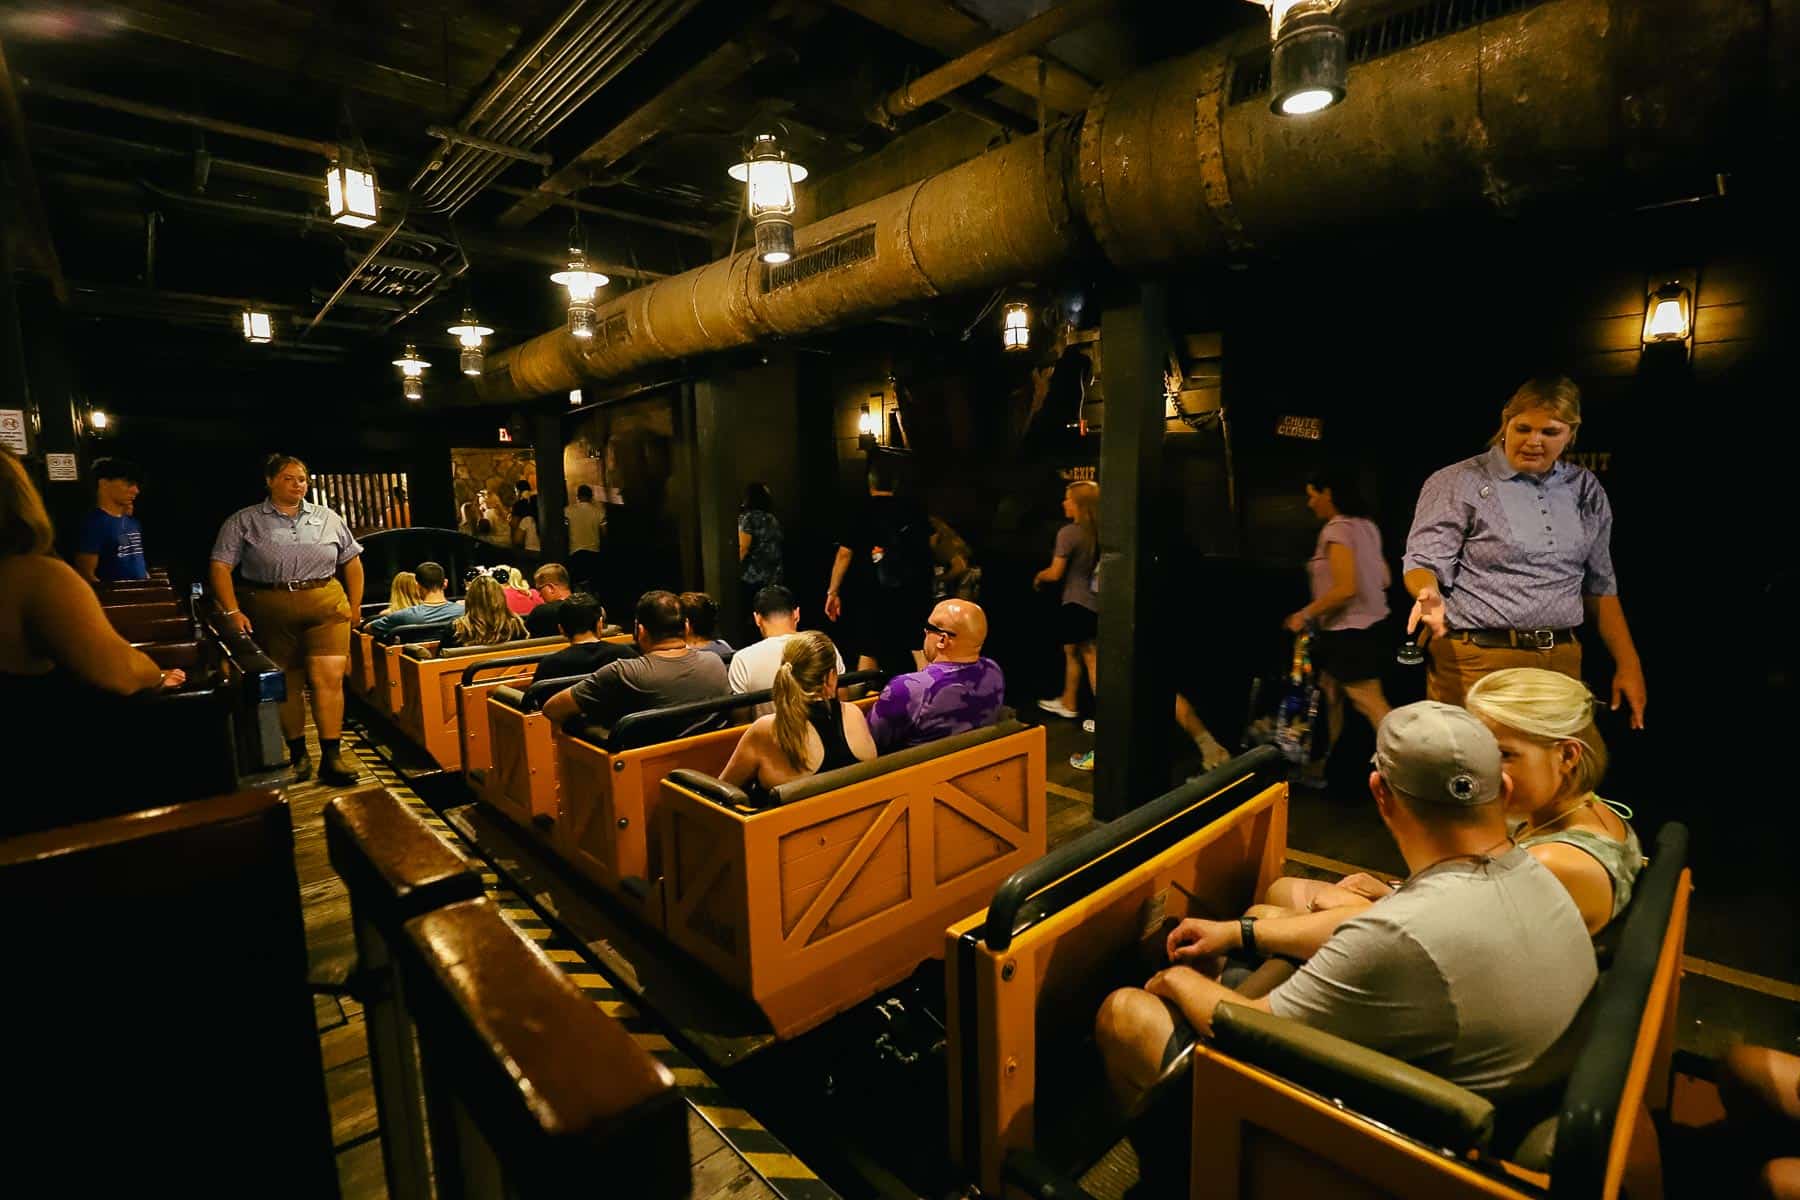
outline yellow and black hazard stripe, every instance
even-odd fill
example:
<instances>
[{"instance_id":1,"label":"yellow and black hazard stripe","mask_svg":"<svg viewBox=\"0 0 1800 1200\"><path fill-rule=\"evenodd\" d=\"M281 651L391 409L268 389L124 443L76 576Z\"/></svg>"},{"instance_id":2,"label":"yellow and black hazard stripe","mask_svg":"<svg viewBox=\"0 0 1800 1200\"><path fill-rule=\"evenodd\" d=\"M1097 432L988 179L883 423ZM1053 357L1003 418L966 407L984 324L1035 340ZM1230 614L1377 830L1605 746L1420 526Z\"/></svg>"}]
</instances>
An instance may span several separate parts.
<instances>
[{"instance_id":1,"label":"yellow and black hazard stripe","mask_svg":"<svg viewBox=\"0 0 1800 1200\"><path fill-rule=\"evenodd\" d=\"M527 901L510 889L490 865L479 873L486 890L505 916L553 960L583 992L610 1016L619 1021L641 1047L668 1067L689 1106L784 1200L836 1200L838 1194L747 1111L740 1106L592 963L573 940L566 938ZM366 737L361 729L350 727L345 730L345 749L357 754L363 766L381 785L416 811L433 831L447 842L486 860L477 847L442 818L409 787L382 752L380 744Z\"/></svg>"}]
</instances>

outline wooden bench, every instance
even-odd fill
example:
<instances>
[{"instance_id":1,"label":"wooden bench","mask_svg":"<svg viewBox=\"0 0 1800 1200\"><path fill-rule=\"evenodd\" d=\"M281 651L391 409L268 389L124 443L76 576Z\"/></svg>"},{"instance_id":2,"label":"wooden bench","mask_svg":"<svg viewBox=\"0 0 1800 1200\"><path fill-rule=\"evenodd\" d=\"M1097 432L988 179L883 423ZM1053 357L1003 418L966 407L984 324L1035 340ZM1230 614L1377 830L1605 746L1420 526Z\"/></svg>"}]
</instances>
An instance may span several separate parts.
<instances>
[{"instance_id":1,"label":"wooden bench","mask_svg":"<svg viewBox=\"0 0 1800 1200\"><path fill-rule=\"evenodd\" d=\"M769 808L752 808L743 792L695 770L677 770L661 784L660 832L662 904L668 938L753 999L781 1038L794 1037L910 974L922 962L941 955L944 925L974 910L1001 880L1044 854L1047 834L1043 729L1009 721L785 784L771 792Z\"/></svg>"},{"instance_id":2,"label":"wooden bench","mask_svg":"<svg viewBox=\"0 0 1800 1200\"><path fill-rule=\"evenodd\" d=\"M994 893L988 908L951 925L944 936L951 1146L953 1158L985 1193L1000 1195L1007 1156L1037 1149L1055 1169L1073 1172L1111 1144L1096 1104L1105 1091L1096 1060L1084 1062L1078 1051L1090 1038L1094 1015L1106 993L1122 981L1140 982L1152 972L1134 962L1139 945L1160 935L1169 918L1239 914L1279 876L1286 857L1287 796L1284 761L1274 749L1264 746L1075 839L1013 874Z\"/></svg>"},{"instance_id":3,"label":"wooden bench","mask_svg":"<svg viewBox=\"0 0 1800 1200\"><path fill-rule=\"evenodd\" d=\"M408 1004L417 1033L435 1178L439 1196L514 1196L527 1200L562 1200L583 1183L604 1194L656 1200L686 1197L691 1185L686 1108L672 1074L578 988L486 898L450 904L406 921L406 935L396 946Z\"/></svg>"},{"instance_id":4,"label":"wooden bench","mask_svg":"<svg viewBox=\"0 0 1800 1200\"><path fill-rule=\"evenodd\" d=\"M1224 1004L1215 1018L1215 1041L1192 1051L1194 1110L1190 1195L1197 1197L1269 1197L1293 1195L1380 1195L1406 1197L1588 1197L1611 1200L1625 1190L1635 1198L1661 1196L1660 1155L1651 1113L1667 1110L1691 877L1686 865L1687 830L1672 822L1660 832L1650 865L1637 881L1612 956L1584 1013L1586 1035L1575 1068L1550 1116L1534 1123L1416 1068L1268 1014Z\"/></svg>"},{"instance_id":5,"label":"wooden bench","mask_svg":"<svg viewBox=\"0 0 1800 1200\"><path fill-rule=\"evenodd\" d=\"M358 989L364 993L390 1195L402 1200L442 1197L566 1195L572 1181L589 1180L620 1196L685 1197L689 1186L687 1112L670 1073L580 991L485 898L475 870L398 800L379 788L333 799L325 815L332 862L350 889L359 953Z\"/></svg>"},{"instance_id":6,"label":"wooden bench","mask_svg":"<svg viewBox=\"0 0 1800 1200\"><path fill-rule=\"evenodd\" d=\"M288 807L273 791L252 790L0 841L0 934L10 968L0 995L0 1021L9 1032L6 1073L25 1093L7 1117L7 1170L22 1190L74 1195L338 1195L330 1116L312 998Z\"/></svg>"},{"instance_id":7,"label":"wooden bench","mask_svg":"<svg viewBox=\"0 0 1800 1200\"><path fill-rule=\"evenodd\" d=\"M461 769L460 727L456 691L465 668L476 662L497 659L514 659L534 654L541 657L568 645L566 638L558 636L513 641L495 645L443 648L437 645L404 647L398 661L402 699L397 724L445 770L453 771Z\"/></svg>"},{"instance_id":8,"label":"wooden bench","mask_svg":"<svg viewBox=\"0 0 1800 1200\"><path fill-rule=\"evenodd\" d=\"M355 991L363 1004L389 1196L394 1200L431 1200L433 1189L422 1075L414 1030L406 1009L403 985L391 954L407 920L444 905L482 897L483 889L475 867L429 830L422 819L384 789L370 788L331 799L323 815L331 864L348 888L358 959Z\"/></svg>"}]
</instances>

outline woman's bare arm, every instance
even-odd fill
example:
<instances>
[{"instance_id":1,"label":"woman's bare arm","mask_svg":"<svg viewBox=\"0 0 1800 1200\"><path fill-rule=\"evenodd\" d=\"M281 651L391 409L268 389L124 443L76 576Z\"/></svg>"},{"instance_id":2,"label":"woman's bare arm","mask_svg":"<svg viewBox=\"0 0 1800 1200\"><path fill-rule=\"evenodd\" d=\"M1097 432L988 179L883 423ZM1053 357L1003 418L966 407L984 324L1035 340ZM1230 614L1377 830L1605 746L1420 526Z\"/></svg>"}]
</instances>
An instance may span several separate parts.
<instances>
[{"instance_id":1,"label":"woman's bare arm","mask_svg":"<svg viewBox=\"0 0 1800 1200\"><path fill-rule=\"evenodd\" d=\"M1040 586L1061 581L1066 573L1068 559L1064 556L1055 556L1049 566L1037 573L1034 579L1034 585Z\"/></svg>"},{"instance_id":2,"label":"woman's bare arm","mask_svg":"<svg viewBox=\"0 0 1800 1200\"><path fill-rule=\"evenodd\" d=\"M46 557L26 581L27 592L24 608L27 631L51 659L91 685L118 694L129 694L161 686L165 673L147 655L132 647L109 623L92 588L66 563Z\"/></svg>"}]
</instances>

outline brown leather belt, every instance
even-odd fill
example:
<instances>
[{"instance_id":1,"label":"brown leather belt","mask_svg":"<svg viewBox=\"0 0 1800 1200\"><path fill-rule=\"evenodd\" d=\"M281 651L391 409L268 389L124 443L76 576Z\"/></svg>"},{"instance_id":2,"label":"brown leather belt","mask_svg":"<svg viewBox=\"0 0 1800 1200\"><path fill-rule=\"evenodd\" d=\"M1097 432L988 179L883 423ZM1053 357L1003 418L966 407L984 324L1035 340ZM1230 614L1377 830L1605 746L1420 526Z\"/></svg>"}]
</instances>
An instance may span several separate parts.
<instances>
[{"instance_id":1,"label":"brown leather belt","mask_svg":"<svg viewBox=\"0 0 1800 1200\"><path fill-rule=\"evenodd\" d=\"M335 576L327 576L320 579L288 582L267 582L248 580L243 581L244 585L254 590L274 590L291 592L319 588L331 583L335 580Z\"/></svg>"},{"instance_id":2,"label":"brown leather belt","mask_svg":"<svg viewBox=\"0 0 1800 1200\"><path fill-rule=\"evenodd\" d=\"M1484 648L1526 649L1548 651L1559 645L1575 642L1575 630L1571 628L1535 628L1531 629L1494 629L1452 630L1450 636Z\"/></svg>"}]
</instances>

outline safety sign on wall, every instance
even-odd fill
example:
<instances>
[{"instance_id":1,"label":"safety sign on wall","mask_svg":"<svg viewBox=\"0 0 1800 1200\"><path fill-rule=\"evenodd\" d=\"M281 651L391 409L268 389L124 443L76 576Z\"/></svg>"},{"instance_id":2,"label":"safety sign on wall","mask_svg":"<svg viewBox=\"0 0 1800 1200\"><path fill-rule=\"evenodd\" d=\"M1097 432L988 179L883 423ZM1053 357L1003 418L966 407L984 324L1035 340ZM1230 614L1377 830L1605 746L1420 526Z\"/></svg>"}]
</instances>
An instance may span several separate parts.
<instances>
[{"instance_id":1,"label":"safety sign on wall","mask_svg":"<svg viewBox=\"0 0 1800 1200\"><path fill-rule=\"evenodd\" d=\"M27 436L24 410L0 409L0 444L22 456L28 452Z\"/></svg>"},{"instance_id":2,"label":"safety sign on wall","mask_svg":"<svg viewBox=\"0 0 1800 1200\"><path fill-rule=\"evenodd\" d=\"M71 453L50 453L46 455L47 478L53 482L69 482L79 480L76 456Z\"/></svg>"}]
</instances>

